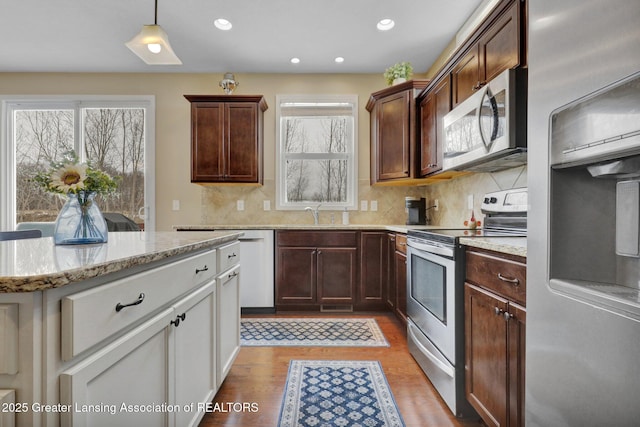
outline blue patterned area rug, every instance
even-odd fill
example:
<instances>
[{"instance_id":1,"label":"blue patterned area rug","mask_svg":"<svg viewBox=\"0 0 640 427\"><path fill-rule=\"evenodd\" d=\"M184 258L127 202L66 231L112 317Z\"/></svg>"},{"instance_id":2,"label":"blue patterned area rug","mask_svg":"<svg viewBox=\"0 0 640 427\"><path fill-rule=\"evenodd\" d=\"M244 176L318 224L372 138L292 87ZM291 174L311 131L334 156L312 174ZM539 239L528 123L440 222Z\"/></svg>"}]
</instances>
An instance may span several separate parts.
<instances>
[{"instance_id":1,"label":"blue patterned area rug","mask_svg":"<svg viewBox=\"0 0 640 427\"><path fill-rule=\"evenodd\" d=\"M241 345L246 346L357 346L380 347L389 346L375 319L311 318L242 318L241 323Z\"/></svg>"},{"instance_id":2,"label":"blue patterned area rug","mask_svg":"<svg viewBox=\"0 0 640 427\"><path fill-rule=\"evenodd\" d=\"M379 362L374 361L291 360L280 415L278 427L287 427L364 426L369 427L405 427L404 423Z\"/></svg>"}]
</instances>

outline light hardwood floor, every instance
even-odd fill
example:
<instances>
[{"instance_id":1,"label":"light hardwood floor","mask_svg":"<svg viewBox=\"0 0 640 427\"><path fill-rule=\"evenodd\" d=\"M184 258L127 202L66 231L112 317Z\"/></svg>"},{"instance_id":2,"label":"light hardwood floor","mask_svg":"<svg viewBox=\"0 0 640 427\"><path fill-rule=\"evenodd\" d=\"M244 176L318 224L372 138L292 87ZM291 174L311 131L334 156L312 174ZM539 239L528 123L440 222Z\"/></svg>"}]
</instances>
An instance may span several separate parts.
<instances>
[{"instance_id":1,"label":"light hardwood floor","mask_svg":"<svg viewBox=\"0 0 640 427\"><path fill-rule=\"evenodd\" d=\"M242 347L236 360L214 401L217 411L207 413L199 427L228 426L257 427L276 427L290 359L332 360L379 360L407 427L482 426L478 420L460 421L454 417L414 360L408 351L404 327L392 313L337 314L305 313L290 313L270 316L242 316L247 317L371 317L375 318L391 347ZM255 403L258 411L221 411L229 408L231 403Z\"/></svg>"}]
</instances>

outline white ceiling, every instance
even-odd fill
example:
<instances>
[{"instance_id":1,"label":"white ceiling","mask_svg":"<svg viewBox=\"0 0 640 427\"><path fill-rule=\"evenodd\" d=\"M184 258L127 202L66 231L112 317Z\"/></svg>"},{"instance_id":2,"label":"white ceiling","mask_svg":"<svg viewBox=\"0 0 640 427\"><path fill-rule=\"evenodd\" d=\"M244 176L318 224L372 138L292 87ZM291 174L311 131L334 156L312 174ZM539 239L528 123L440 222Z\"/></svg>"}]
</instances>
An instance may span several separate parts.
<instances>
[{"instance_id":1,"label":"white ceiling","mask_svg":"<svg viewBox=\"0 0 640 427\"><path fill-rule=\"evenodd\" d=\"M425 72L482 0L162 0L158 0L158 22L168 34L173 49L184 65L166 66L148 66L123 44L139 32L143 24L154 24L154 0L0 0L0 72L165 72L222 73L227 71L241 73L381 73L389 66L400 61L411 61L416 72ZM376 22L382 18L392 18L397 24L391 31L381 32L376 29ZM213 20L221 16L234 24L230 31L222 32L214 27ZM289 60L296 55L302 62L294 66ZM346 58L342 64L336 64L333 59L338 56Z\"/></svg>"}]
</instances>

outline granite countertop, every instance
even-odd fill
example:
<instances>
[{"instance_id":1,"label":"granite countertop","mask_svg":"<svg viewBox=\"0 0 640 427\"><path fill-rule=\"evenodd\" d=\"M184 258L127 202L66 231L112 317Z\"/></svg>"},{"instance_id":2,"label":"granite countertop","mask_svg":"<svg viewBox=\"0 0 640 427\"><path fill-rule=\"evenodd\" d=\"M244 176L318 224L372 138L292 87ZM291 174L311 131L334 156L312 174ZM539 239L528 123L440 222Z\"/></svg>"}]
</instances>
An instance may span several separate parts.
<instances>
[{"instance_id":1,"label":"granite countertop","mask_svg":"<svg viewBox=\"0 0 640 427\"><path fill-rule=\"evenodd\" d=\"M527 256L527 241L526 237L510 237L507 236L503 237L467 237L459 239L460 244L468 246L491 250L503 253L525 257Z\"/></svg>"},{"instance_id":2,"label":"granite countertop","mask_svg":"<svg viewBox=\"0 0 640 427\"><path fill-rule=\"evenodd\" d=\"M219 230L338 230L383 230L406 234L410 229L419 230L451 229L456 227L446 226L397 224L393 225L369 224L351 224L347 225L337 224L322 224L318 225L308 224L272 224L250 225L229 225L202 224L198 225L177 225L173 226L173 230L188 231ZM510 237L483 237L461 238L459 243L469 246L477 247L520 256L526 257L527 249L526 237Z\"/></svg>"},{"instance_id":3,"label":"granite countertop","mask_svg":"<svg viewBox=\"0 0 640 427\"><path fill-rule=\"evenodd\" d=\"M52 237L48 237L10 241L0 241L0 293L39 291L57 287L159 260L225 243L237 239L242 233L227 231L203 231L190 233L170 232L109 232L109 243L85 245L54 245Z\"/></svg>"},{"instance_id":4,"label":"granite countertop","mask_svg":"<svg viewBox=\"0 0 640 427\"><path fill-rule=\"evenodd\" d=\"M393 225L369 224L350 224L346 225L338 224L322 224L318 225L308 224L272 224L250 225L220 225L207 224L203 225L177 225L173 226L174 230L186 231L221 230L382 230L405 233L410 229L425 229L450 228L446 227L427 225L407 225L403 224Z\"/></svg>"}]
</instances>

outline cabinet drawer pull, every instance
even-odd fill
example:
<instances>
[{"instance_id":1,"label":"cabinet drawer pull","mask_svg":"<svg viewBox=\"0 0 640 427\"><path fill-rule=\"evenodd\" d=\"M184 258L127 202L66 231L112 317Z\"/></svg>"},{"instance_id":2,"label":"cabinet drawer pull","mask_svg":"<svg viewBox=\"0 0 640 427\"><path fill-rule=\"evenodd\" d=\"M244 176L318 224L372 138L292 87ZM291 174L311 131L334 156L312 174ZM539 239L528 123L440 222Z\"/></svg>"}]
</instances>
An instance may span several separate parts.
<instances>
[{"instance_id":1,"label":"cabinet drawer pull","mask_svg":"<svg viewBox=\"0 0 640 427\"><path fill-rule=\"evenodd\" d=\"M228 259L229 259L233 258L237 256L235 253L232 253L228 255Z\"/></svg>"},{"instance_id":2,"label":"cabinet drawer pull","mask_svg":"<svg viewBox=\"0 0 640 427\"><path fill-rule=\"evenodd\" d=\"M230 279L234 277L238 276L238 272L234 271L234 272L229 274L228 277Z\"/></svg>"},{"instance_id":3,"label":"cabinet drawer pull","mask_svg":"<svg viewBox=\"0 0 640 427\"><path fill-rule=\"evenodd\" d=\"M201 272L207 271L209 270L207 265L206 265L201 269L196 268L195 273L197 274Z\"/></svg>"},{"instance_id":4,"label":"cabinet drawer pull","mask_svg":"<svg viewBox=\"0 0 640 427\"><path fill-rule=\"evenodd\" d=\"M138 298L137 300L133 302L128 304L124 304L118 303L115 308L116 312L120 312L124 308L133 306L141 304L144 301L145 295L144 293L140 293Z\"/></svg>"},{"instance_id":5,"label":"cabinet drawer pull","mask_svg":"<svg viewBox=\"0 0 640 427\"><path fill-rule=\"evenodd\" d=\"M497 274L498 279L499 279L505 282L510 283L516 286L520 285L519 284L519 279L515 278L511 278L500 275L502 274L500 273Z\"/></svg>"}]
</instances>

